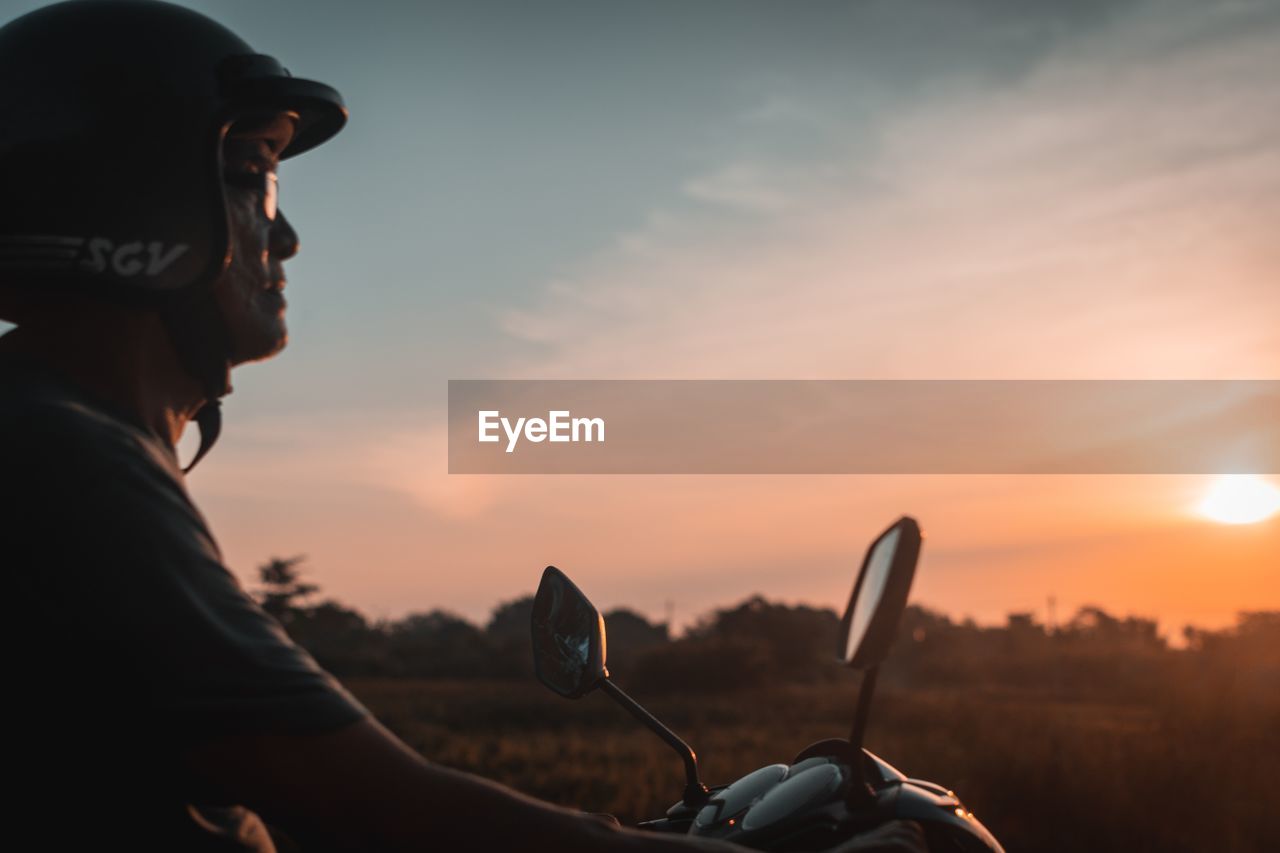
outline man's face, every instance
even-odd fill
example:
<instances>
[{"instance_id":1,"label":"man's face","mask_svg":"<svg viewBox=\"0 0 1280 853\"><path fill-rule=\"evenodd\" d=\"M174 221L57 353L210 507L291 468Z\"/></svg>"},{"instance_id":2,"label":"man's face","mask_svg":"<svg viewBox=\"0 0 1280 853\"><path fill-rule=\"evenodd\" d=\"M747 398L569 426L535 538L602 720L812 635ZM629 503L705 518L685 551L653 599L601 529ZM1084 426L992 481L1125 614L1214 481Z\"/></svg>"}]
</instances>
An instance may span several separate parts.
<instances>
[{"instance_id":1,"label":"man's face","mask_svg":"<svg viewBox=\"0 0 1280 853\"><path fill-rule=\"evenodd\" d=\"M228 203L232 255L230 265L214 286L214 294L228 330L233 364L268 358L281 350L286 343L283 261L297 253L299 239L279 210L274 210L274 220L264 201L267 182L274 178L278 157L294 134L295 120L291 115L281 114L237 123L228 134L224 147L224 183Z\"/></svg>"}]
</instances>

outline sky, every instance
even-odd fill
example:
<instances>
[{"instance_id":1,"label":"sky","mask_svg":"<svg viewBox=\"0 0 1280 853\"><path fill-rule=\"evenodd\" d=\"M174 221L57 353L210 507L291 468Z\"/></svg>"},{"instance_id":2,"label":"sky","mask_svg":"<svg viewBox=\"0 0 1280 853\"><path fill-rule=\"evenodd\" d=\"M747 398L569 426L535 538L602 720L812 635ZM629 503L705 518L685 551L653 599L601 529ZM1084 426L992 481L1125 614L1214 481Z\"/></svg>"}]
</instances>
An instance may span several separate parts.
<instances>
[{"instance_id":1,"label":"sky","mask_svg":"<svg viewBox=\"0 0 1280 853\"><path fill-rule=\"evenodd\" d=\"M920 518L927 539L912 600L991 623L1013 610L1065 618L1084 603L1160 619L1166 630L1228 624L1239 609L1280 608L1280 519L1223 527L1192 513L1212 478L1184 476L464 476L445 473L446 380L479 378L1280 379L1280 2L1273 0L786 2L370 2L210 0L193 4L293 70L339 88L352 111L349 127L332 142L281 168L281 205L302 237L302 252L287 264L291 345L276 361L237 370L221 444L188 481L230 564L248 584L266 558L304 554L311 581L375 618L441 607L481 621L496 603L532 591L544 565L557 564L604 608L625 604L657 618L673 607L677 624L748 595L842 607L864 546L901 513ZM5 20L37 5L3 1Z\"/></svg>"}]
</instances>

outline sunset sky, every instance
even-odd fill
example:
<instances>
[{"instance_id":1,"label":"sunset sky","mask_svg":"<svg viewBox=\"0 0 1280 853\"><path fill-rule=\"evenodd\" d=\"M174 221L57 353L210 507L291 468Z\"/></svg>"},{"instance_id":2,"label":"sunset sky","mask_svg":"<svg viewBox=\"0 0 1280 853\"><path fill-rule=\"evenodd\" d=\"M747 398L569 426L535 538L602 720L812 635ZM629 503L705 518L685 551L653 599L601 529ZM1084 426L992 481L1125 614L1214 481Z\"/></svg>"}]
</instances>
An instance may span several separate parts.
<instances>
[{"instance_id":1,"label":"sunset sky","mask_svg":"<svg viewBox=\"0 0 1280 853\"><path fill-rule=\"evenodd\" d=\"M1084 603L1159 618L1165 630L1228 624L1239 609L1280 608L1280 515L1251 525L1217 525L1194 512L1213 480L1203 476L451 476L446 473L446 380L488 378L1280 379L1280 2L923 0L908 2L371 2L223 0L187 4L213 16L302 76L333 84L348 100L352 123L334 142L283 166L280 202L302 237L302 253L287 265L291 346L276 362L239 369L220 446L188 481L230 563L246 581L267 557L305 554L312 581L373 617L442 607L482 621L495 603L533 590L543 565L558 564L603 608L626 604L657 618L671 600L678 623L748 595L842 607L865 544L903 512L918 517L927 538L912 600L985 623L1056 600L1060 621ZM5 20L41 4L0 2Z\"/></svg>"}]
</instances>

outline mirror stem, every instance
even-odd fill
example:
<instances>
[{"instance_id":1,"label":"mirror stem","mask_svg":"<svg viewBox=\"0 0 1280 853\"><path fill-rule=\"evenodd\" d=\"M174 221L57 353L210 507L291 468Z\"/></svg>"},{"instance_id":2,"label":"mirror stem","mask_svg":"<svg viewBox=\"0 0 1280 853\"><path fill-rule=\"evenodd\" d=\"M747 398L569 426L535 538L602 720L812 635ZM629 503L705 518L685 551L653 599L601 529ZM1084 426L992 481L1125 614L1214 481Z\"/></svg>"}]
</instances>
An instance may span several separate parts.
<instances>
[{"instance_id":1,"label":"mirror stem","mask_svg":"<svg viewBox=\"0 0 1280 853\"><path fill-rule=\"evenodd\" d=\"M872 698L874 693L879 666L878 664L866 669L861 682L855 718L850 736L850 744L859 752L862 748Z\"/></svg>"},{"instance_id":2,"label":"mirror stem","mask_svg":"<svg viewBox=\"0 0 1280 853\"><path fill-rule=\"evenodd\" d=\"M865 669L861 682L855 717L849 740L855 773L860 773L860 778L851 784L846 797L850 808L861 809L872 806L876 800L870 781L873 777L868 766L871 762L863 749L863 741L879 668L878 664Z\"/></svg>"},{"instance_id":3,"label":"mirror stem","mask_svg":"<svg viewBox=\"0 0 1280 853\"><path fill-rule=\"evenodd\" d=\"M696 754L690 746L646 710L606 676L599 684L603 691L654 732L676 751L684 762L686 777L686 787L682 802L689 806L700 806L709 799L709 790L699 779Z\"/></svg>"}]
</instances>

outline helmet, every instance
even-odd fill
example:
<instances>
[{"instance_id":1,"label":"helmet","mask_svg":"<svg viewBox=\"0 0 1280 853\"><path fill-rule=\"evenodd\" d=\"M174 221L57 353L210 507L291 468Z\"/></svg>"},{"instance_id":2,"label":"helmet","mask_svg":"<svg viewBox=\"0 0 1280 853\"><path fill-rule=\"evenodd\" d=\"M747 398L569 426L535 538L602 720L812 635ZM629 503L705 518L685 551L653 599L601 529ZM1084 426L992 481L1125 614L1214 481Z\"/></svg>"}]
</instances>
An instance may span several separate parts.
<instances>
[{"instance_id":1,"label":"helmet","mask_svg":"<svg viewBox=\"0 0 1280 853\"><path fill-rule=\"evenodd\" d=\"M0 283L46 302L68 292L159 308L184 368L201 383L211 404L201 418L201 457L218 433L217 400L230 391L228 334L213 297L213 283L231 261L227 202L223 185L222 140L238 117L264 112L291 112L297 116L297 131L280 158L296 155L328 140L345 125L346 111L340 95L327 85L295 78L273 58L258 54L232 32L197 12L156 0L74 0L36 10L0 28L0 277Z\"/></svg>"}]
</instances>

